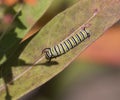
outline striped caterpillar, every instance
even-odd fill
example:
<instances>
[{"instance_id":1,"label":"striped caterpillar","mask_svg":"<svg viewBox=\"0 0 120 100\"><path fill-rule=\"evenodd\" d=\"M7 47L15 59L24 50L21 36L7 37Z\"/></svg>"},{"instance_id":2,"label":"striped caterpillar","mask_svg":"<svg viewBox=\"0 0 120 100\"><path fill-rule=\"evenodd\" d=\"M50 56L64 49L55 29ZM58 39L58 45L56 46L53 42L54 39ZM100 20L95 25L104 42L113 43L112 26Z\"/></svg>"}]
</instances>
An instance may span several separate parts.
<instances>
[{"instance_id":1,"label":"striped caterpillar","mask_svg":"<svg viewBox=\"0 0 120 100\"><path fill-rule=\"evenodd\" d=\"M74 34L74 35L69 38L65 40L64 40L58 44L50 48L46 48L41 52L44 53L45 53L45 58L50 61L51 61L51 59L55 58L64 54L70 50L75 47L83 41L89 37L90 37L90 33L87 32L85 28L84 28L80 30L79 33Z\"/></svg>"},{"instance_id":2,"label":"striped caterpillar","mask_svg":"<svg viewBox=\"0 0 120 100\"><path fill-rule=\"evenodd\" d=\"M87 23L83 23L85 24L77 29L77 30L81 30L79 32L73 35L69 38L65 40L64 40L58 44L50 48L47 48L43 49L42 54L45 53L45 58L49 60L50 63L51 59L55 58L64 54L70 50L75 47L83 41L89 37L90 37L90 33L87 32L85 28L90 26L90 24L88 24L97 14L98 13L98 9L95 9L93 15L85 22Z\"/></svg>"}]
</instances>

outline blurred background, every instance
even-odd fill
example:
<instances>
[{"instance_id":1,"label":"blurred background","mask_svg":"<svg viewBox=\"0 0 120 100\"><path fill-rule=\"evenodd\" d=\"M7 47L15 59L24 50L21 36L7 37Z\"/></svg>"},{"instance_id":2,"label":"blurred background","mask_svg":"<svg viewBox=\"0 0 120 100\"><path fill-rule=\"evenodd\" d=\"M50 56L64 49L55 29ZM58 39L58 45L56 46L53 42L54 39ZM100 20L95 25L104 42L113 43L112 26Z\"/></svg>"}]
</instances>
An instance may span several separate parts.
<instances>
[{"instance_id":1,"label":"blurred background","mask_svg":"<svg viewBox=\"0 0 120 100\"><path fill-rule=\"evenodd\" d=\"M118 22L108 30L96 41L90 46L73 62L62 72L46 83L42 86L34 90L20 98L20 100L120 100L120 22ZM71 6L79 0L54 0L54 1L49 9L44 16L41 25L48 22L49 21L56 15L60 12ZM7 26L5 25L10 25L7 23L10 23L12 19L12 16L8 14L2 15L2 12L0 12L0 21L1 25L0 28L0 32L4 31ZM9 7L18 1L16 0L13 3L11 0L0 0L0 4L4 2ZM30 3L29 0L23 0L26 2ZM1 11L3 11L2 8Z\"/></svg>"}]
</instances>

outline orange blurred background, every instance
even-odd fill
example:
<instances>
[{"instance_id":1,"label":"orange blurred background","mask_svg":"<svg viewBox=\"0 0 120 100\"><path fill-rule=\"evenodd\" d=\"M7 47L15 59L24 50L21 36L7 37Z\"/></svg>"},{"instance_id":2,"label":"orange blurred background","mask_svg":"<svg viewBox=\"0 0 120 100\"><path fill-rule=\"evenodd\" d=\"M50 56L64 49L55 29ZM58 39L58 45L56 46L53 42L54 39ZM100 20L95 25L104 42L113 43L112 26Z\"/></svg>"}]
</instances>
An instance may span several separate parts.
<instances>
[{"instance_id":1,"label":"orange blurred background","mask_svg":"<svg viewBox=\"0 0 120 100\"><path fill-rule=\"evenodd\" d=\"M107 63L115 65L120 65L120 24L115 24L114 26L109 29L97 40L89 47L79 56L77 60L80 59L86 59L92 61L94 61L102 63Z\"/></svg>"},{"instance_id":2,"label":"orange blurred background","mask_svg":"<svg viewBox=\"0 0 120 100\"><path fill-rule=\"evenodd\" d=\"M36 4L36 0L0 0L0 4L4 4L8 6L13 6L15 4L19 2L23 2L27 3L31 5Z\"/></svg>"}]
</instances>

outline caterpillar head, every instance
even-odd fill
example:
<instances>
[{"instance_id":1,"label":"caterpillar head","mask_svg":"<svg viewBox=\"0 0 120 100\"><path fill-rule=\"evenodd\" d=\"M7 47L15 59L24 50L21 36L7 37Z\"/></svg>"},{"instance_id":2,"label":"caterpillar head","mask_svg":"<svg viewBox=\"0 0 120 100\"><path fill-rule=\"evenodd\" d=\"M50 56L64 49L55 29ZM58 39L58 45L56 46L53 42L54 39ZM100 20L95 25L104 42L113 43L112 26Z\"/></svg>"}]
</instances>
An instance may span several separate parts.
<instances>
[{"instance_id":1,"label":"caterpillar head","mask_svg":"<svg viewBox=\"0 0 120 100\"><path fill-rule=\"evenodd\" d=\"M49 52L50 50L50 48L46 48L42 50L42 54L46 53L45 54L45 58L48 60L51 60L51 56Z\"/></svg>"}]
</instances>

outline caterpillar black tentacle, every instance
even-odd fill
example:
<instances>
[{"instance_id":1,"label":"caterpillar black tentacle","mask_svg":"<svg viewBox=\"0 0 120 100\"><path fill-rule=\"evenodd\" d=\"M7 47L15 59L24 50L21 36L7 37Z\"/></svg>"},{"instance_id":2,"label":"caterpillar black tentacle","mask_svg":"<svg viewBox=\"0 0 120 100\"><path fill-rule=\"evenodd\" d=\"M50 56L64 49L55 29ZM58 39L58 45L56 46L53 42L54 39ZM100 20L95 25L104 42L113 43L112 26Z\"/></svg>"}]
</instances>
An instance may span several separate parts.
<instances>
[{"instance_id":1,"label":"caterpillar black tentacle","mask_svg":"<svg viewBox=\"0 0 120 100\"><path fill-rule=\"evenodd\" d=\"M90 33L87 32L85 28L84 28L80 30L80 32L75 34L69 38L65 40L64 40L58 44L53 47L49 48L45 48L42 52L42 53L46 53L45 54L46 59L48 59L50 63L51 59L55 58L64 54L79 44L87 38L90 37Z\"/></svg>"}]
</instances>

